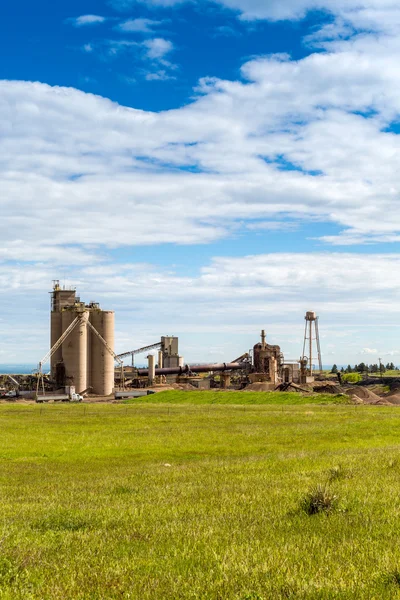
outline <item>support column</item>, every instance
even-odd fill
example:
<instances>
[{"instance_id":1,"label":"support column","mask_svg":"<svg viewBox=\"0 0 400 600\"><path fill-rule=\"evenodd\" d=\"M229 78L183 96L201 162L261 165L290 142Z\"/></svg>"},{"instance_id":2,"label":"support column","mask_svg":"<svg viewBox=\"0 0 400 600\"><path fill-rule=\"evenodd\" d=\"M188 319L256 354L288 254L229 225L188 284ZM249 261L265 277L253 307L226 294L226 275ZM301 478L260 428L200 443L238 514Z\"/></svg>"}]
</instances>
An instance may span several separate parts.
<instances>
[{"instance_id":1,"label":"support column","mask_svg":"<svg viewBox=\"0 0 400 600\"><path fill-rule=\"evenodd\" d=\"M277 382L277 362L275 358L274 357L270 357L269 362L269 373L270 381L274 384L278 383Z\"/></svg>"},{"instance_id":2,"label":"support column","mask_svg":"<svg viewBox=\"0 0 400 600\"><path fill-rule=\"evenodd\" d=\"M149 385L153 385L155 378L155 359L154 355L148 355L147 360L148 358L148 375Z\"/></svg>"}]
</instances>

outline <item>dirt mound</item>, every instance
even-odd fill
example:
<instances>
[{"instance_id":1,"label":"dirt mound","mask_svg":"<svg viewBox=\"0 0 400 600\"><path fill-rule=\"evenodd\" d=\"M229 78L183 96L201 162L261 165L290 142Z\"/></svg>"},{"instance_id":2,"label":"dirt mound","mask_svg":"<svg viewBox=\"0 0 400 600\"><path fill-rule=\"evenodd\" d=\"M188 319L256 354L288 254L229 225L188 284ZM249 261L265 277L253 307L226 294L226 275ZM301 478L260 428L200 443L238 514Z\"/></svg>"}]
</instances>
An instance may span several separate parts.
<instances>
[{"instance_id":1,"label":"dirt mound","mask_svg":"<svg viewBox=\"0 0 400 600\"><path fill-rule=\"evenodd\" d=\"M398 379L395 380L389 383L391 393L398 392L400 392L400 380Z\"/></svg>"},{"instance_id":2,"label":"dirt mound","mask_svg":"<svg viewBox=\"0 0 400 600\"><path fill-rule=\"evenodd\" d=\"M244 391L273 391L275 387L271 386L271 383L265 382L255 382L255 383L247 385L244 389Z\"/></svg>"},{"instance_id":3,"label":"dirt mound","mask_svg":"<svg viewBox=\"0 0 400 600\"><path fill-rule=\"evenodd\" d=\"M364 400L355 395L352 395L352 399L353 403L357 404L381 406L394 406L384 398L380 398L377 400Z\"/></svg>"},{"instance_id":4,"label":"dirt mound","mask_svg":"<svg viewBox=\"0 0 400 600\"><path fill-rule=\"evenodd\" d=\"M185 384L171 384L171 388L175 390L192 391L198 391L198 389L197 387L187 383Z\"/></svg>"},{"instance_id":5,"label":"dirt mound","mask_svg":"<svg viewBox=\"0 0 400 600\"><path fill-rule=\"evenodd\" d=\"M360 405L364 404L363 400L356 396L357 395L353 395L352 394L351 399L354 404Z\"/></svg>"},{"instance_id":6,"label":"dirt mound","mask_svg":"<svg viewBox=\"0 0 400 600\"><path fill-rule=\"evenodd\" d=\"M346 393L344 388L336 384L326 383L322 384L324 385L318 385L314 386L314 391L318 393L334 394L335 395L339 394Z\"/></svg>"},{"instance_id":7,"label":"dirt mound","mask_svg":"<svg viewBox=\"0 0 400 600\"><path fill-rule=\"evenodd\" d=\"M378 405L388 405L387 400L379 396L369 389L365 387L361 386L352 386L346 389L347 393L358 399L362 400L363 404Z\"/></svg>"},{"instance_id":8,"label":"dirt mound","mask_svg":"<svg viewBox=\"0 0 400 600\"><path fill-rule=\"evenodd\" d=\"M385 399L389 404L394 405L400 405L400 393L393 393L395 394L391 394L385 397Z\"/></svg>"}]
</instances>

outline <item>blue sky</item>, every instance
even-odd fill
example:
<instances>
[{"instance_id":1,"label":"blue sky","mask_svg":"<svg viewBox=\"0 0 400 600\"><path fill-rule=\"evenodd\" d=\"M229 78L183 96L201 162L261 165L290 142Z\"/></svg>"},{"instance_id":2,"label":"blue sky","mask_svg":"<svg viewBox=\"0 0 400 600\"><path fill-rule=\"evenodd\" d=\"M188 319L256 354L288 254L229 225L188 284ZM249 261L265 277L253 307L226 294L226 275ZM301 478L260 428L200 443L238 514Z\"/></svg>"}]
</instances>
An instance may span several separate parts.
<instances>
[{"instance_id":1,"label":"blue sky","mask_svg":"<svg viewBox=\"0 0 400 600\"><path fill-rule=\"evenodd\" d=\"M45 81L52 85L66 85L110 98L126 106L158 111L181 106L189 102L199 79L206 76L234 79L238 77L241 65L249 57L278 52L290 52L294 58L300 58L309 52L301 40L319 21L311 17L299 23L240 22L232 12L216 5L203 6L187 5L159 9L143 4L134 4L128 9L115 10L110 2L40 2L39 6L23 1L8 7L0 26L2 51L7 58L1 69L3 78ZM155 69L134 46L111 56L107 42L142 42L155 37L162 38L172 42L174 47L169 58L176 66L176 72L169 72L170 79L166 81L152 81L152 85L142 86L145 74ZM87 14L102 17L105 21L80 24L76 19ZM137 30L122 29L126 23L135 21ZM144 18L148 23L136 23Z\"/></svg>"},{"instance_id":2,"label":"blue sky","mask_svg":"<svg viewBox=\"0 0 400 600\"><path fill-rule=\"evenodd\" d=\"M181 351L189 361L230 360L254 344L262 326L291 359L301 352L304 311L312 309L320 314L324 363L375 362L378 354L388 361L400 354L397 338L400 219L398 215L399 100L400 12L394 0L224 0L213 2L176 0L21 2L2 7L0 23L0 134L3 141L0 162L3 238L0 253L0 280L9 294L3 298L0 322L0 362L37 362L48 348L48 294L53 278L77 287L86 300L96 299L117 313L117 351L150 343L169 332L181 336Z\"/></svg>"}]
</instances>

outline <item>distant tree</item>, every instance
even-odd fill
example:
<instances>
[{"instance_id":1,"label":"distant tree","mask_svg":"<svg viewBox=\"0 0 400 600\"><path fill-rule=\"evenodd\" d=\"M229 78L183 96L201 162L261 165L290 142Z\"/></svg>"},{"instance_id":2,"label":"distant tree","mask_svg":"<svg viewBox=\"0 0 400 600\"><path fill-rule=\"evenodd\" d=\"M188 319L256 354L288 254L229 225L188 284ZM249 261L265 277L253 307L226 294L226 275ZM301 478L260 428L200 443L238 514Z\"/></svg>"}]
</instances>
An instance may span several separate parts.
<instances>
[{"instance_id":1,"label":"distant tree","mask_svg":"<svg viewBox=\"0 0 400 600\"><path fill-rule=\"evenodd\" d=\"M344 366L343 368L342 366L340 371L342 374L346 372L345 371Z\"/></svg>"},{"instance_id":2,"label":"distant tree","mask_svg":"<svg viewBox=\"0 0 400 600\"><path fill-rule=\"evenodd\" d=\"M353 371L353 370L350 364L349 364L346 369L345 372L348 373L352 373Z\"/></svg>"},{"instance_id":3,"label":"distant tree","mask_svg":"<svg viewBox=\"0 0 400 600\"><path fill-rule=\"evenodd\" d=\"M384 365L385 364L380 364L379 371L381 374L385 373L386 369Z\"/></svg>"},{"instance_id":4,"label":"distant tree","mask_svg":"<svg viewBox=\"0 0 400 600\"><path fill-rule=\"evenodd\" d=\"M335 364L332 366L331 373L334 374L338 373L338 368L336 364Z\"/></svg>"},{"instance_id":5,"label":"distant tree","mask_svg":"<svg viewBox=\"0 0 400 600\"><path fill-rule=\"evenodd\" d=\"M368 366L363 362L361 362L357 367L355 370L360 373L363 373L368 371Z\"/></svg>"},{"instance_id":6,"label":"distant tree","mask_svg":"<svg viewBox=\"0 0 400 600\"><path fill-rule=\"evenodd\" d=\"M362 380L361 374L356 372L357 373L349 373L344 375L343 377L343 381L350 383L356 383Z\"/></svg>"}]
</instances>

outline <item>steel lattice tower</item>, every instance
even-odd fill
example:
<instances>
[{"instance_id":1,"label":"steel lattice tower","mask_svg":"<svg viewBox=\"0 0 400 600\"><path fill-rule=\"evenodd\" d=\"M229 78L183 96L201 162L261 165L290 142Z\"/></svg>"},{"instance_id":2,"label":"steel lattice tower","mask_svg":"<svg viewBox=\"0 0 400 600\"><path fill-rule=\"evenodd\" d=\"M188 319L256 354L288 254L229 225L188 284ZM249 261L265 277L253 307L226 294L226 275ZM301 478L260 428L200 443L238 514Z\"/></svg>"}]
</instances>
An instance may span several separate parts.
<instances>
[{"instance_id":1,"label":"steel lattice tower","mask_svg":"<svg viewBox=\"0 0 400 600\"><path fill-rule=\"evenodd\" d=\"M310 311L306 313L305 320L305 329L302 358L307 359L309 376L313 376L313 342L316 342L316 350L320 372L322 372L322 363L319 334L318 321L319 319L315 312ZM308 348L308 358L306 355L306 348Z\"/></svg>"}]
</instances>

